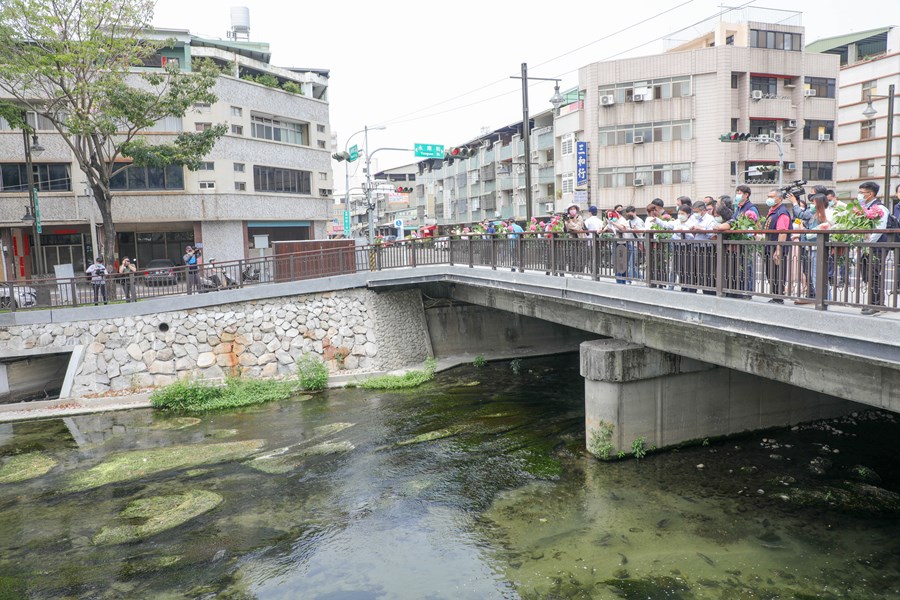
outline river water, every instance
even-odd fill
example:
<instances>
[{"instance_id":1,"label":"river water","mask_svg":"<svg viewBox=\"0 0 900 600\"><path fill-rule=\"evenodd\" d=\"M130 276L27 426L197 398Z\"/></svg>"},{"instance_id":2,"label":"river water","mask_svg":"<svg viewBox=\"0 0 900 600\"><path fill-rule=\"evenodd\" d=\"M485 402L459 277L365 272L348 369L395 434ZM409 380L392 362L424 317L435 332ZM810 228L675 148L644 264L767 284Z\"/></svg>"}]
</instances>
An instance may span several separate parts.
<instances>
[{"instance_id":1,"label":"river water","mask_svg":"<svg viewBox=\"0 0 900 600\"><path fill-rule=\"evenodd\" d=\"M816 426L766 432L669 452L651 452L643 459L602 463L583 452L583 382L577 372L577 354L453 369L417 390L390 393L348 389L237 411L184 417L144 410L0 426L0 598L231 598L235 599L524 598L736 599L741 598L900 598L900 525L897 520L900 462L894 447L900 428L891 414L866 413Z\"/></svg>"}]
</instances>

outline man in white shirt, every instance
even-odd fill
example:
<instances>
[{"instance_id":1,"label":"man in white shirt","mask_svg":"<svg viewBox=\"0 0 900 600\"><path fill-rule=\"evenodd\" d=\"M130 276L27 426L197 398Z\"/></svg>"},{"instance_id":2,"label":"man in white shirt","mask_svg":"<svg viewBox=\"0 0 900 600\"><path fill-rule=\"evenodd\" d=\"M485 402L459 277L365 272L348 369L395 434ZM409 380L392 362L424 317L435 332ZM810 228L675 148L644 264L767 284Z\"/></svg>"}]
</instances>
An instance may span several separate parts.
<instances>
[{"instance_id":1,"label":"man in white shirt","mask_svg":"<svg viewBox=\"0 0 900 600\"><path fill-rule=\"evenodd\" d=\"M709 295L715 294L715 274L716 264L713 245L709 243L694 244L691 249L696 259L697 270L694 274L695 282L700 286L713 289L704 289L703 293ZM713 230L717 227L716 220L709 214L706 202L698 201L692 205L693 214L691 218L690 229L694 240L710 240L714 238Z\"/></svg>"},{"instance_id":2,"label":"man in white shirt","mask_svg":"<svg viewBox=\"0 0 900 600\"><path fill-rule=\"evenodd\" d=\"M596 206L590 206L588 210L591 216L584 221L584 227L586 231L597 233L603 228L603 222L601 218L597 216L598 210Z\"/></svg>"},{"instance_id":3,"label":"man in white shirt","mask_svg":"<svg viewBox=\"0 0 900 600\"><path fill-rule=\"evenodd\" d=\"M862 278L867 284L868 305L883 305L883 279L882 275L884 258L884 250L879 248L870 248L868 252L862 253L860 267ZM889 210L877 197L880 187L877 183L870 181L860 184L857 199L866 210L879 210L879 216L872 229L883 230L887 228ZM887 240L887 236L883 234L868 234L865 239L866 243L879 243ZM861 310L863 315L873 315L881 311L870 306ZM888 189L885 196L889 195Z\"/></svg>"}]
</instances>

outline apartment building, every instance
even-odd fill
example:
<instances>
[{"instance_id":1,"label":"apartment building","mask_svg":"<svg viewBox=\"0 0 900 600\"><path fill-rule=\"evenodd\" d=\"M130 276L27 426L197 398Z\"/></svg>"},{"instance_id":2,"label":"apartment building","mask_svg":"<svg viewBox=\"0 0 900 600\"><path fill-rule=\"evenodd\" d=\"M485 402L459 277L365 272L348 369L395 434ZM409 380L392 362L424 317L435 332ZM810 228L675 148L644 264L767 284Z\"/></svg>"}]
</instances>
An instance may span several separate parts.
<instances>
[{"instance_id":1,"label":"apartment building","mask_svg":"<svg viewBox=\"0 0 900 600\"><path fill-rule=\"evenodd\" d=\"M708 33L683 43L662 54L593 63L579 70L579 86L584 92L583 125L590 169L587 183L575 189L588 191L589 203L605 208L619 204L643 207L658 196L671 205L678 196L701 198L706 195L732 194L735 184L749 184L755 198L762 198L781 178L786 182L797 179L830 186L834 184L836 97L839 57L803 51L805 32L801 26L748 21L740 23L713 23ZM729 132L748 133L760 141L719 142L720 136Z\"/></svg>"},{"instance_id":2,"label":"apartment building","mask_svg":"<svg viewBox=\"0 0 900 600\"><path fill-rule=\"evenodd\" d=\"M818 40L808 45L806 51L837 55L840 61L840 75L837 93L838 106L836 180L837 190L842 197L855 197L860 183L873 180L884 186L888 121L888 86L895 85L895 100L900 91L900 27L885 27ZM900 129L895 108L890 167L891 184L889 193L894 193L900 171Z\"/></svg>"},{"instance_id":3,"label":"apartment building","mask_svg":"<svg viewBox=\"0 0 900 600\"><path fill-rule=\"evenodd\" d=\"M175 61L186 71L198 57L212 60L225 70L215 86L216 103L196 105L182 117L162 120L146 133L150 136L174 136L183 131L202 130L224 122L229 127L197 172L181 168L130 167L113 179L113 212L117 227L116 256L137 257L139 267L154 259L169 258L179 265L186 244L203 245L205 259L229 260L247 258L256 236L266 236L270 241L324 238L332 216L333 179L329 148L328 70L272 66L269 44L242 39L209 39L191 35L187 30L156 30L152 35L174 40L173 46L162 50L143 68L153 70ZM42 226L41 247L49 273L56 264L72 264L76 274L91 262L102 234L101 219L76 162L59 134L33 115L29 116L43 151L33 159ZM6 281L30 277L35 268L32 224L22 220L27 203L23 135L0 120L0 236L3 253L3 276Z\"/></svg>"}]
</instances>

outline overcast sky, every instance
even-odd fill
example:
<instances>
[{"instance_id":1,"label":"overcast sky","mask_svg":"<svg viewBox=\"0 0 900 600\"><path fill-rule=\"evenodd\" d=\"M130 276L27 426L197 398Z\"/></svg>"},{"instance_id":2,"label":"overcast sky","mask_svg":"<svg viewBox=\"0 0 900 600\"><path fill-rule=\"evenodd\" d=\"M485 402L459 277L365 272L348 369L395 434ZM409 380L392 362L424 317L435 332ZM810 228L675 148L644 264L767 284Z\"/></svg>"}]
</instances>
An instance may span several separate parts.
<instances>
[{"instance_id":1,"label":"overcast sky","mask_svg":"<svg viewBox=\"0 0 900 600\"><path fill-rule=\"evenodd\" d=\"M159 26L186 29L197 35L223 37L230 26L230 6L248 6L252 41L269 42L273 65L330 69L330 122L342 150L349 135L366 126L386 125L387 129L370 133L369 147L411 147L416 142L457 145L477 136L483 127L493 129L522 120L521 82L508 77L519 74L521 62L529 63L529 76L562 78L562 91L577 86L577 68L602 59L659 53L666 49L662 38L687 27L677 38L690 39L710 28L690 26L715 16L724 9L715 0L647 0L608 2L531 3L509 0L427 2L403 0L310 2L275 0L237 0L230 3L219 0L157 0L155 24ZM843 0L799 0L783 2L739 0L730 6L748 5L736 20L759 20L759 16L745 11L773 5L801 12L801 24L806 27L806 41L899 23L900 0L866 0L860 3ZM533 82L529 96L532 115L550 107L553 82ZM412 152L379 151L372 171L415 162ZM790 11L769 13L788 20ZM362 134L352 140L362 146Z\"/></svg>"}]
</instances>

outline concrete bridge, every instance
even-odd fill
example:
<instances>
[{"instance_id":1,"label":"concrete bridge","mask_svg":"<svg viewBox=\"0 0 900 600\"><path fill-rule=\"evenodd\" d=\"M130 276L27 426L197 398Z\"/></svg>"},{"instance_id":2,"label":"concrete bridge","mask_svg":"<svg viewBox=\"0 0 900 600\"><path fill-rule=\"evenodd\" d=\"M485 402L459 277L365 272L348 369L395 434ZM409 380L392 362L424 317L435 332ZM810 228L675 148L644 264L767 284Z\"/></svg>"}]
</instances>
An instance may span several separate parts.
<instances>
[{"instance_id":1,"label":"concrete bridge","mask_svg":"<svg viewBox=\"0 0 900 600\"><path fill-rule=\"evenodd\" d=\"M214 294L160 298L133 304L17 312L0 315L0 353L7 358L25 353L67 356L63 396L114 389L125 374L142 377L145 384L165 383L185 372L208 370L211 377L240 363L257 376L285 374L298 351L314 351L333 361L336 347L346 347L359 369L383 370L417 362L427 354L468 348L473 354L511 344L538 354L542 348L581 348L581 367L586 383L588 441L599 439L615 452L640 437L660 447L692 440L831 416L859 408L861 404L900 412L900 321L894 313L872 318L836 308L824 313L798 307L677 292L570 277L551 277L542 273L501 271L483 267L433 265L349 274L223 291ZM334 312L351 296L360 315L353 325L335 322L316 331L299 323L302 317L271 324L268 320L299 306L304 319L317 303L326 309L330 298L336 301ZM98 373L115 361L118 378ZM481 310L479 325L462 322ZM181 329L202 321L209 330ZM270 302L283 302L269 310L260 308ZM423 303L422 298L441 299L443 303ZM469 308L451 313L446 305ZM134 350L146 338L147 350ZM216 353L223 345L231 345L227 353Z\"/></svg>"}]
</instances>

